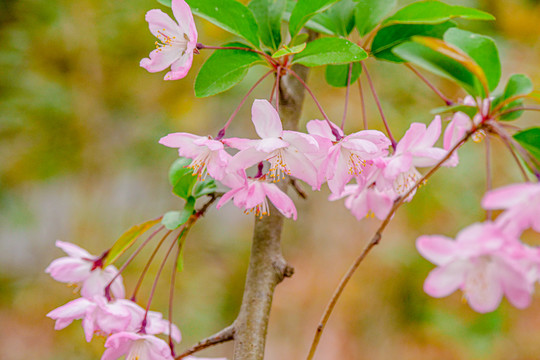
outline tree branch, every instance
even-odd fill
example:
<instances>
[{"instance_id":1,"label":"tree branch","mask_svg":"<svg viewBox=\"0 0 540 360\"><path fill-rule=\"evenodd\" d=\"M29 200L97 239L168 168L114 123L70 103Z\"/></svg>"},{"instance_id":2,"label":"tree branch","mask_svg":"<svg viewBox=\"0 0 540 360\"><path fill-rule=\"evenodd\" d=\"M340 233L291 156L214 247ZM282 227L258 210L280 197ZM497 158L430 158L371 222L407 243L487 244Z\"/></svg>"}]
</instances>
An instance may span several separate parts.
<instances>
[{"instance_id":1,"label":"tree branch","mask_svg":"<svg viewBox=\"0 0 540 360\"><path fill-rule=\"evenodd\" d=\"M256 218L255 223L250 260L241 308L235 323L235 333L234 360L262 360L264 356L268 322L275 286L286 277L292 275L292 268L288 266L282 255L280 241L283 222L283 216L274 206L270 205L270 215L260 218ZM304 88L301 82L289 73L280 77L279 85L279 111L284 129L296 130L301 112L304 98ZM304 82L308 73L308 69L302 66L294 66L294 71ZM289 182L280 182L279 185L282 190L286 190Z\"/></svg>"},{"instance_id":2,"label":"tree branch","mask_svg":"<svg viewBox=\"0 0 540 360\"><path fill-rule=\"evenodd\" d=\"M198 343L186 350L181 354L174 359L179 360L185 357L207 348L215 345L229 341L234 339L235 327L234 329L234 323L215 334L209 337L198 342Z\"/></svg>"}]
</instances>

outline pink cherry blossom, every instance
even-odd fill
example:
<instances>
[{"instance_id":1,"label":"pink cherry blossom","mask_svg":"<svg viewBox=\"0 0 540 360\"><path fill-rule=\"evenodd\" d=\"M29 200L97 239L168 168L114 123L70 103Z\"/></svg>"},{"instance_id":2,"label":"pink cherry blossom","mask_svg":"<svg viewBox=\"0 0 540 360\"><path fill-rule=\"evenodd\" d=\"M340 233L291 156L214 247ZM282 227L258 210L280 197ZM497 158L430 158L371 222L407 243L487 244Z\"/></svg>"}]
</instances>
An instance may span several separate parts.
<instances>
[{"instance_id":1,"label":"pink cherry blossom","mask_svg":"<svg viewBox=\"0 0 540 360\"><path fill-rule=\"evenodd\" d=\"M535 231L540 232L540 183L525 183L521 184L514 184L487 192L482 201L482 206L486 209L497 210L495 209L502 209L506 210L497 219L498 224L516 236L519 236L525 230L532 227Z\"/></svg>"},{"instance_id":2,"label":"pink cherry blossom","mask_svg":"<svg viewBox=\"0 0 540 360\"><path fill-rule=\"evenodd\" d=\"M151 335L143 334L139 334L131 332L121 332L112 335L107 340L105 344L106 349L101 359L102 360L116 360L125 355L125 360L174 360L169 345L163 340Z\"/></svg>"},{"instance_id":3,"label":"pink cherry blossom","mask_svg":"<svg viewBox=\"0 0 540 360\"><path fill-rule=\"evenodd\" d=\"M86 339L89 343L95 333L102 335L106 335L125 330L128 326L131 319L129 311L122 304L108 303L104 297L95 296L91 299L79 298L68 303L48 313L47 316L56 320L55 329L60 330L71 324L74 320L83 319L82 323Z\"/></svg>"},{"instance_id":4,"label":"pink cherry blossom","mask_svg":"<svg viewBox=\"0 0 540 360\"><path fill-rule=\"evenodd\" d=\"M317 180L317 170L311 161L306 157L306 153L313 153L318 151L318 145L315 139L309 135L298 132L283 130L282 124L276 109L266 100L255 100L252 109L252 119L257 133L262 139L248 141L241 139L230 138L223 141L228 145L241 150L231 160L229 164L229 171L234 172L248 168L264 160L270 161L270 168L268 176L278 182L285 174L293 176L304 181L316 189L320 187Z\"/></svg>"},{"instance_id":5,"label":"pink cherry blossom","mask_svg":"<svg viewBox=\"0 0 540 360\"><path fill-rule=\"evenodd\" d=\"M447 151L433 146L439 137L441 130L441 118L437 115L430 125L426 129L426 125L421 123L412 123L409 129L399 142L393 155L385 159L385 165L377 181L379 189L392 187L397 194L401 196L408 192L421 178L421 174L418 172L417 167L426 167L434 165L447 155Z\"/></svg>"},{"instance_id":6,"label":"pink cherry blossom","mask_svg":"<svg viewBox=\"0 0 540 360\"><path fill-rule=\"evenodd\" d=\"M232 189L225 193L221 198L216 207L218 209L232 199L235 206L244 209L245 213L249 213L254 212L256 216L261 217L269 214L270 208L268 202L268 198L273 204L285 217L290 218L297 219L297 213L293 202L284 192L280 190L276 184L267 182L263 177L253 179L248 177L244 173L240 176L230 174L220 181Z\"/></svg>"},{"instance_id":7,"label":"pink cherry blossom","mask_svg":"<svg viewBox=\"0 0 540 360\"><path fill-rule=\"evenodd\" d=\"M155 9L148 11L145 18L149 25L150 30L153 35L157 37L156 45L156 49L150 53L149 58L141 59L140 66L151 72L159 72L164 70L170 66L171 70L164 77L165 80L175 80L180 79L186 76L192 64L194 51L196 51L197 39L197 32L191 11L187 3L183 0L172 0L171 8L178 23L173 20L159 9Z\"/></svg>"},{"instance_id":8,"label":"pink cherry blossom","mask_svg":"<svg viewBox=\"0 0 540 360\"><path fill-rule=\"evenodd\" d=\"M210 136L199 136L187 133L171 133L160 139L159 143L168 147L178 148L179 156L194 159L188 167L193 169L194 173L198 175L200 179L205 178L207 173L215 179L220 180L225 175L228 162L231 157L225 150L224 145L221 141L212 139Z\"/></svg>"},{"instance_id":9,"label":"pink cherry blossom","mask_svg":"<svg viewBox=\"0 0 540 360\"><path fill-rule=\"evenodd\" d=\"M379 131L373 130L365 130L354 133L337 140L328 123L315 120L309 122L307 127L310 134L314 136L323 147L327 147L327 150L321 163L319 177L327 180L330 190L335 194L339 196L344 190L346 184L354 177L360 176L371 160L387 155L387 150L391 142L384 134ZM339 128L333 124L334 130Z\"/></svg>"},{"instance_id":10,"label":"pink cherry blossom","mask_svg":"<svg viewBox=\"0 0 540 360\"><path fill-rule=\"evenodd\" d=\"M504 294L515 307L522 308L526 307L530 304L533 288L530 273L533 262L529 260L531 252L516 239L511 237L495 224L490 222L472 224L459 233L455 241L446 237L436 235L419 237L417 241L418 251L427 259L438 266L428 276L424 284L424 291L434 297L446 297L458 289L462 290L467 301L474 310L481 313L490 312L496 309Z\"/></svg>"},{"instance_id":11,"label":"pink cherry blossom","mask_svg":"<svg viewBox=\"0 0 540 360\"><path fill-rule=\"evenodd\" d=\"M114 266L110 265L103 269L101 260L97 257L90 254L85 250L73 244L56 240L56 245L70 256L60 258L55 260L49 265L45 271L51 275L54 279L60 282L81 285L81 296L89 298L95 295L104 295L106 287L113 278L117 275L118 271ZM117 298L124 298L125 292L121 276L118 275L111 286L111 292Z\"/></svg>"}]
</instances>

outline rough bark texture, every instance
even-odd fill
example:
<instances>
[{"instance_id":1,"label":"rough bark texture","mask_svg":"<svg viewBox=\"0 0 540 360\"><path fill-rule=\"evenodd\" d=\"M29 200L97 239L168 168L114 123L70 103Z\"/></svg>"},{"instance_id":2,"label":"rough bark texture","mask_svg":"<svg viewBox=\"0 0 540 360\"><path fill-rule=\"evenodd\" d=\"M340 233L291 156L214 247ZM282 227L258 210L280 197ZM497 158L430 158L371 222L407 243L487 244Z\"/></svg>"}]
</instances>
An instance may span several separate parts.
<instances>
[{"instance_id":1,"label":"rough bark texture","mask_svg":"<svg viewBox=\"0 0 540 360\"><path fill-rule=\"evenodd\" d=\"M283 222L283 216L272 206L269 215L255 221L250 260L241 309L234 325L235 333L234 360L262 360L264 356L268 322L275 285L282 281L284 277L292 275L292 269L288 266L281 253L280 241ZM304 97L304 87L293 77L289 75L282 77L280 83L279 108L282 121L285 129L295 130L300 116ZM305 80L309 69L297 66L294 70ZM284 181L280 183L282 189L286 189L288 182Z\"/></svg>"}]
</instances>

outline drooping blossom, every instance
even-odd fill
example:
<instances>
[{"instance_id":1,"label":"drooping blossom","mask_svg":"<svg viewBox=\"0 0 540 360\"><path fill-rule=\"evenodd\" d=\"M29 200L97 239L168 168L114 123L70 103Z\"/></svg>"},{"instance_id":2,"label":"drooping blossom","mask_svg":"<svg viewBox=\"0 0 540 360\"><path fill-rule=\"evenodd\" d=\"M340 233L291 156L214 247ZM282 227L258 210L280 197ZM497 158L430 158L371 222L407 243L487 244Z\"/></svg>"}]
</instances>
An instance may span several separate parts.
<instances>
[{"instance_id":1,"label":"drooping blossom","mask_svg":"<svg viewBox=\"0 0 540 360\"><path fill-rule=\"evenodd\" d=\"M324 121L313 120L308 123L307 128L309 133L315 137L320 144L328 146L326 152L323 156L319 170L319 177L326 180L331 191L338 196L343 192L346 184L354 177L359 177L362 173L371 160L387 155L387 151L391 142L382 132L374 130L364 130L346 136L336 140L335 132L342 133L333 123L334 131L332 131L328 122Z\"/></svg>"},{"instance_id":2,"label":"drooping blossom","mask_svg":"<svg viewBox=\"0 0 540 360\"><path fill-rule=\"evenodd\" d=\"M82 320L82 324L86 339L89 343L95 333L104 336L124 331L133 332L137 332L142 329L143 321L145 314L145 310L131 300L123 299L108 302L106 298L102 296L93 296L91 299L83 298L76 299L48 313L47 316L56 321L55 326L55 330L60 330L68 326L75 320ZM170 324L168 320L163 319L160 312L149 311L146 320L146 325L143 332L150 335L163 334L169 335L169 327L172 331L171 336L176 342L180 342L181 338L180 332L174 324Z\"/></svg>"},{"instance_id":3,"label":"drooping blossom","mask_svg":"<svg viewBox=\"0 0 540 360\"><path fill-rule=\"evenodd\" d=\"M396 193L401 197L405 194L421 179L421 175L416 167L426 167L435 165L447 155L447 151L433 146L438 139L441 131L441 118L437 115L430 125L426 129L426 125L421 123L412 123L409 129L397 145L394 154L384 160L385 164L377 180L378 189L384 189L393 188Z\"/></svg>"},{"instance_id":4,"label":"drooping blossom","mask_svg":"<svg viewBox=\"0 0 540 360\"><path fill-rule=\"evenodd\" d=\"M171 7L177 22L173 20L166 14L158 9L154 9L147 12L145 18L149 25L149 28L152 34L157 37L156 45L156 49L150 53L149 58L145 58L140 61L140 66L151 72L159 72L164 70L170 66L171 70L164 77L165 80L175 80L180 79L186 76L192 64L194 52L197 44L197 32L191 11L187 3L183 0L172 0Z\"/></svg>"},{"instance_id":5,"label":"drooping blossom","mask_svg":"<svg viewBox=\"0 0 540 360\"><path fill-rule=\"evenodd\" d=\"M304 181L316 189L320 187L317 180L317 169L305 154L318 152L318 145L315 139L306 134L293 131L284 130L279 115L273 106L266 100L254 100L252 108L252 120L257 133L262 138L258 140L251 140L231 138L223 140L227 145L240 150L231 160L229 164L229 171L234 172L248 168L264 160L270 163L268 177L275 181L282 179L285 174L293 176Z\"/></svg>"},{"instance_id":6,"label":"drooping blossom","mask_svg":"<svg viewBox=\"0 0 540 360\"><path fill-rule=\"evenodd\" d=\"M174 148L178 148L179 155L193 160L188 167L193 169L194 173L201 179L205 178L207 173L213 178L218 180L222 179L225 174L228 163L231 156L225 150L224 145L220 140L215 140L208 136L199 136L187 133L171 133L160 139L159 143L168 147Z\"/></svg>"},{"instance_id":7,"label":"drooping blossom","mask_svg":"<svg viewBox=\"0 0 540 360\"><path fill-rule=\"evenodd\" d=\"M437 266L428 276L424 284L424 291L434 297L446 297L458 289L462 290L465 298L475 311L484 313L496 310L504 294L512 304L519 308L527 307L530 303L534 280L530 275L537 259L531 259L531 250L523 245L517 239L510 236L494 223L486 222L474 224L459 232L455 241L446 237L436 235L419 237L417 241L417 249L426 258Z\"/></svg>"},{"instance_id":8,"label":"drooping blossom","mask_svg":"<svg viewBox=\"0 0 540 360\"><path fill-rule=\"evenodd\" d=\"M216 206L218 209L232 199L235 206L244 209L245 214L254 212L256 216L261 217L269 214L270 208L268 202L268 198L273 204L285 217L290 218L297 219L297 212L293 202L284 192L280 190L276 184L266 181L264 176L257 178L249 178L243 173L241 175L233 174L229 174L220 181L232 189L224 194Z\"/></svg>"},{"instance_id":9,"label":"drooping blossom","mask_svg":"<svg viewBox=\"0 0 540 360\"><path fill-rule=\"evenodd\" d=\"M81 296L90 298L96 295L104 295L106 287L119 271L112 265L103 268L103 260L90 254L85 250L73 244L66 242L56 241L56 245L70 256L60 258L52 261L45 271L51 275L54 279L60 282L81 285ZM125 292L121 276L117 276L111 286L111 292L117 298L124 298Z\"/></svg>"},{"instance_id":10,"label":"drooping blossom","mask_svg":"<svg viewBox=\"0 0 540 360\"><path fill-rule=\"evenodd\" d=\"M152 335L144 334L139 334L131 332L119 332L109 337L105 344L106 349L100 360L116 360L123 356L128 360L174 360L169 345L163 340Z\"/></svg>"},{"instance_id":11,"label":"drooping blossom","mask_svg":"<svg viewBox=\"0 0 540 360\"><path fill-rule=\"evenodd\" d=\"M332 201L346 197L345 206L359 220L367 217L374 216L382 220L388 215L397 197L393 189L381 190L377 189L375 182L376 174L378 170L373 166L366 169L366 177L356 178L357 184L346 185L343 192L340 196L333 194L329 195L329 200Z\"/></svg>"},{"instance_id":12,"label":"drooping blossom","mask_svg":"<svg viewBox=\"0 0 540 360\"><path fill-rule=\"evenodd\" d=\"M496 220L498 224L516 236L520 236L523 231L532 227L535 231L540 232L540 183L524 183L522 184L515 184L489 191L484 197L482 201L482 206L486 209L496 210L501 209L505 210Z\"/></svg>"}]
</instances>

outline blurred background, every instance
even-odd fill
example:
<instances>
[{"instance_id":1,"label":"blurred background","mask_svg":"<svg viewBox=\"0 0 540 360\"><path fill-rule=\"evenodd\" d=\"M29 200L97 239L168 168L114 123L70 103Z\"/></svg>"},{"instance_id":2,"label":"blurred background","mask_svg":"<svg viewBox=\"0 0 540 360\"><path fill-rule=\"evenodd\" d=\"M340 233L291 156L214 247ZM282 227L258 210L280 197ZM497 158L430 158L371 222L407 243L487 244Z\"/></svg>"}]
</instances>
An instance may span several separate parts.
<instances>
[{"instance_id":1,"label":"blurred background","mask_svg":"<svg viewBox=\"0 0 540 360\"><path fill-rule=\"evenodd\" d=\"M137 65L155 45L143 16L148 9L162 7L154 0L113 1L97 0L1 0L0 5L0 241L0 346L2 359L97 359L102 355L104 339L98 338L87 345L79 321L57 333L45 313L75 298L72 290L48 277L43 271L53 259L64 255L53 245L56 239L73 242L98 255L131 226L183 205L171 192L167 179L168 166L176 159L176 151L157 144L159 137L178 131L215 135L247 90L266 70L254 67L243 82L231 91L208 99L195 99L192 87L197 70L209 54L198 55L186 80L163 82L164 73L150 74ZM421 290L424 279L433 266L417 254L414 241L420 234L442 234L452 237L464 226L485 219L479 203L485 187L484 164L485 142L467 144L461 151L459 168L441 170L417 194L413 201L398 212L381 242L361 266L340 301L319 346L318 359L540 359L540 295L526 310L517 310L504 301L496 312L484 315L473 313L458 293L444 299L432 299ZM341 276L379 225L377 218L357 222L340 201L328 203L326 186L320 193L310 193L307 201L294 198L299 212L298 222L286 221L283 237L284 255L297 271L277 287L270 323L266 358L272 360L304 358L324 307ZM174 318L184 335L180 350L230 324L239 308L247 268L253 219L230 205L222 211L211 209L192 231L187 242L184 271L177 278ZM450 1L486 10L498 17L496 22L463 22L463 27L495 37L501 53L504 81L513 73L525 73L540 85L540 2L529 0ZM430 109L444 104L404 66L367 61L394 134L400 138L411 122L431 122ZM332 120L341 121L345 90L330 88L324 83L324 69L313 69L309 81ZM518 170L499 141L493 141L495 187L521 180ZM208 22L197 19L200 41L215 46L232 39ZM229 136L254 136L247 102L229 131ZM353 86L346 131L361 129L358 90ZM170 268L165 272L152 308L166 313ZM125 273L126 286L132 289L149 254L145 251ZM451 98L465 96L451 83L426 74ZM312 101L306 98L300 129L308 120L320 117ZM366 94L370 126L383 129L371 97ZM231 356L231 343L201 353L210 356ZM268 78L252 98L267 98L273 82ZM538 124L538 115L526 114L516 125ZM530 244L540 244L539 234L529 233L523 238ZM146 300L152 276L145 281L140 300ZM151 267L151 276L157 271L157 263Z\"/></svg>"}]
</instances>

